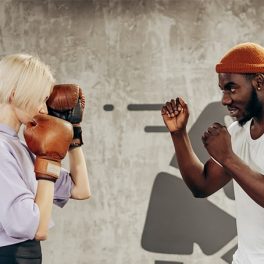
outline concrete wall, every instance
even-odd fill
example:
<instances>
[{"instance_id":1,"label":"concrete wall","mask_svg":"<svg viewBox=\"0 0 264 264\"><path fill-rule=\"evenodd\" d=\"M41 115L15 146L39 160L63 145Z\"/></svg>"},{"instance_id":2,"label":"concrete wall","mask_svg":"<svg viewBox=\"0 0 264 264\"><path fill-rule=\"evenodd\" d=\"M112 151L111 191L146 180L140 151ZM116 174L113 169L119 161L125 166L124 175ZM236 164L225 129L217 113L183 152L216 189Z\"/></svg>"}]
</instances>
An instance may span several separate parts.
<instances>
[{"instance_id":1,"label":"concrete wall","mask_svg":"<svg viewBox=\"0 0 264 264\"><path fill-rule=\"evenodd\" d=\"M187 223L184 227L186 234L190 239L191 250L187 250L186 245L181 247L184 237L161 238L155 237L157 243L144 237L149 230L147 224L153 221L157 222L157 233L162 232L159 228L159 222L166 223L167 216L158 212L154 214L156 218L146 218L152 203L163 201L173 209L175 200L163 200L165 193L154 188L160 179L172 181L176 190L182 183L178 169L170 164L174 152L169 134L162 132L164 128L152 127L149 133L145 126L164 126L159 111L154 110L155 106L179 95L184 97L189 104L191 113L188 128L191 129L199 116L210 102L217 102L220 98L214 66L221 56L231 47L240 42L251 41L264 44L264 3L260 0L239 0L235 1L209 0L134 0L129 1L115 0L1 0L0 5L0 55L21 52L38 54L42 60L51 65L58 83L78 83L84 90L87 100L87 107L83 124L84 136L84 150L87 161L93 197L88 201L70 201L64 209L54 208L53 218L57 225L50 231L48 242L43 242L44 264L125 264L157 264L182 263L187 264L230 263L230 258L224 256L236 245L235 237L211 251L195 238L191 241L192 235ZM234 218L234 201L225 192L221 191L205 201L210 205L222 210L230 220ZM176 214L180 216L184 215L184 199L175 192L171 197L181 201ZM162 249L166 243L176 245L174 250ZM176 219L174 226L170 226L172 233L181 225ZM132 111L135 104L141 104L142 111ZM152 111L145 110L148 104L155 104ZM108 107L103 108L107 104L113 105L113 111ZM206 236L206 230L199 237ZM128 105L132 105L129 111Z\"/></svg>"}]
</instances>

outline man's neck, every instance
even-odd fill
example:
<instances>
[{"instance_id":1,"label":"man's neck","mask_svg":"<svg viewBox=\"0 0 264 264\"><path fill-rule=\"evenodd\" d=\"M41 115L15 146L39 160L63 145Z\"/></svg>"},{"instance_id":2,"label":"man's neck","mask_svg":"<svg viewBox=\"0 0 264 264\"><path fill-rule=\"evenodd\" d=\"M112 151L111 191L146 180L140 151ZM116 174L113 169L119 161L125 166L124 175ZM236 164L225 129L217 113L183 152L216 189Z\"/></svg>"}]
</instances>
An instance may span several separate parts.
<instances>
[{"instance_id":1,"label":"man's neck","mask_svg":"<svg viewBox=\"0 0 264 264\"><path fill-rule=\"evenodd\" d=\"M260 137L264 134L264 121L263 119L259 119L253 118L250 125L250 132L252 139L256 139Z\"/></svg>"}]
</instances>

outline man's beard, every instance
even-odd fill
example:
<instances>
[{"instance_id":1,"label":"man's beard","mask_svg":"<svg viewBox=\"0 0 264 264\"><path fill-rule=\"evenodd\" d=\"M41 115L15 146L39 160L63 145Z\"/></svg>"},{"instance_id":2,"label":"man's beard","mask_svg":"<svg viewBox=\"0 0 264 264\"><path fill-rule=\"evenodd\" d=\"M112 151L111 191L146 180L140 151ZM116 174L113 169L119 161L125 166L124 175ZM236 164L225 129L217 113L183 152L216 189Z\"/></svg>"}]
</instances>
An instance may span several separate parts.
<instances>
[{"instance_id":1,"label":"man's beard","mask_svg":"<svg viewBox=\"0 0 264 264\"><path fill-rule=\"evenodd\" d=\"M245 109L245 114L243 118L239 120L238 121L239 125L242 126L252 118L254 117L259 118L262 112L262 108L263 108L262 104L259 100L256 93L255 89L253 89L250 100L246 106Z\"/></svg>"}]
</instances>

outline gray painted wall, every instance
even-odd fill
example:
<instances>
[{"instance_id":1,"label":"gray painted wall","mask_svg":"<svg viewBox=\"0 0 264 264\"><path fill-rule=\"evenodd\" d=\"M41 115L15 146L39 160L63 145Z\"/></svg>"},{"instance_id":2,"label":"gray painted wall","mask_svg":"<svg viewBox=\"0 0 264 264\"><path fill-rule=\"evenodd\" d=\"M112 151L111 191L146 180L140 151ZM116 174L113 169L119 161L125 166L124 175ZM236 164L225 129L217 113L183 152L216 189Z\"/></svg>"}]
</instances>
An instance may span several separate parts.
<instances>
[{"instance_id":1,"label":"gray painted wall","mask_svg":"<svg viewBox=\"0 0 264 264\"><path fill-rule=\"evenodd\" d=\"M106 1L64 0L0 0L0 55L21 52L38 54L42 60L51 65L58 82L80 84L87 98L87 107L83 124L84 136L84 151L86 155L93 197L88 201L70 201L64 209L54 208L53 218L57 225L50 231L49 240L43 243L44 264L89 264L134 264L183 263L188 264L227 263L222 256L236 245L235 238L213 255L206 255L197 243L193 243L193 252L189 254L170 254L146 251L141 245L141 240L154 181L160 172L171 174L180 179L179 170L169 165L173 155L173 147L168 133L148 133L144 131L145 126L163 126L159 111L127 111L127 104L160 104L179 95L185 97L191 109L189 128L193 125L200 114L209 103L220 99L214 65L229 48L240 42L252 41L264 45L263 23L264 3L260 0L215 1L207 0L140 0L131 1L113 0ZM234 217L234 202L225 195L222 190L207 200L230 215ZM114 105L113 111L105 111L102 107L106 104Z\"/></svg>"}]
</instances>

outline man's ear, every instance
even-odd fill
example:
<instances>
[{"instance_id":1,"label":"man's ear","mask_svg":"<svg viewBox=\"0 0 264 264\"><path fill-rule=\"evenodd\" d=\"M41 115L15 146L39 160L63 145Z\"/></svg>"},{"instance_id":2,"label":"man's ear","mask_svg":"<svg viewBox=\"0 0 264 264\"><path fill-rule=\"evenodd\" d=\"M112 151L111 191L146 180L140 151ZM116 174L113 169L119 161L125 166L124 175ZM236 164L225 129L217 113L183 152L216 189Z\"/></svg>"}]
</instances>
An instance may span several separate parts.
<instances>
[{"instance_id":1,"label":"man's ear","mask_svg":"<svg viewBox=\"0 0 264 264\"><path fill-rule=\"evenodd\" d=\"M256 74L255 78L252 80L252 83L254 87L258 90L263 90L264 88L264 74Z\"/></svg>"},{"instance_id":2,"label":"man's ear","mask_svg":"<svg viewBox=\"0 0 264 264\"><path fill-rule=\"evenodd\" d=\"M15 91L16 90L12 90L12 91L8 99L8 101L11 105L13 101L14 101Z\"/></svg>"}]
</instances>

